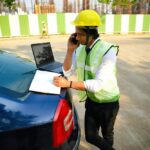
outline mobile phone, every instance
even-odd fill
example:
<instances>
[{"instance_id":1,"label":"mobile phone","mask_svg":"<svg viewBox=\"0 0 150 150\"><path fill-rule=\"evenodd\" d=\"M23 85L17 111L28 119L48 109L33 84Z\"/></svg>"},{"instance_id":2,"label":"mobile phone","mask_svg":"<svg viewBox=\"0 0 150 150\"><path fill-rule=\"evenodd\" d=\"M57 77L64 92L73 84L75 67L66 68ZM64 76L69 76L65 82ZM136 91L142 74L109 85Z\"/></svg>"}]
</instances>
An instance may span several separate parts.
<instances>
[{"instance_id":1,"label":"mobile phone","mask_svg":"<svg viewBox=\"0 0 150 150\"><path fill-rule=\"evenodd\" d=\"M75 33L71 35L71 39L70 39L72 43L77 44L78 42L78 40L76 40L77 33Z\"/></svg>"}]
</instances>

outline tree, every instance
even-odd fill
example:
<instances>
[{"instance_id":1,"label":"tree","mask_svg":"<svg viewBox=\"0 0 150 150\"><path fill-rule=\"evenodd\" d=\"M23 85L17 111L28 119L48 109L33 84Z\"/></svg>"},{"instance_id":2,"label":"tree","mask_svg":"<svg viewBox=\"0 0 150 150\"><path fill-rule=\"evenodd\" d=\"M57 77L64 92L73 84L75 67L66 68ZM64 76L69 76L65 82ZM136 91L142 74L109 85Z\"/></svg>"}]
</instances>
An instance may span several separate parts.
<instances>
[{"instance_id":1,"label":"tree","mask_svg":"<svg viewBox=\"0 0 150 150\"><path fill-rule=\"evenodd\" d=\"M99 3L103 3L104 5L102 5L102 9L103 13L105 13L104 8L105 7L106 13L107 13L111 12L112 14L112 4L113 0L98 0ZM105 4L106 4L107 5L105 5Z\"/></svg>"},{"instance_id":2,"label":"tree","mask_svg":"<svg viewBox=\"0 0 150 150\"><path fill-rule=\"evenodd\" d=\"M113 5L115 5L126 6L135 4L137 1L138 0L114 0Z\"/></svg>"},{"instance_id":3,"label":"tree","mask_svg":"<svg viewBox=\"0 0 150 150\"><path fill-rule=\"evenodd\" d=\"M98 2L103 3L109 4L111 0L98 0Z\"/></svg>"},{"instance_id":4,"label":"tree","mask_svg":"<svg viewBox=\"0 0 150 150\"><path fill-rule=\"evenodd\" d=\"M2 8L4 0L0 0L0 14L2 12Z\"/></svg>"},{"instance_id":5,"label":"tree","mask_svg":"<svg viewBox=\"0 0 150 150\"><path fill-rule=\"evenodd\" d=\"M129 8L131 12L131 6L135 4L137 1L138 0L114 0L113 2L113 6L117 6L121 8L121 13L124 13L122 14L127 13L129 13L127 11Z\"/></svg>"},{"instance_id":6,"label":"tree","mask_svg":"<svg viewBox=\"0 0 150 150\"><path fill-rule=\"evenodd\" d=\"M136 3L138 1L136 0L98 0L98 2L108 4L112 3L112 7L120 7L122 11L120 12L123 13L126 11L124 10L130 7Z\"/></svg>"},{"instance_id":7,"label":"tree","mask_svg":"<svg viewBox=\"0 0 150 150\"><path fill-rule=\"evenodd\" d=\"M109 4L109 3L113 2L113 5L118 5L122 6L131 5L135 4L137 1L138 0L98 0L98 2L103 3Z\"/></svg>"},{"instance_id":8,"label":"tree","mask_svg":"<svg viewBox=\"0 0 150 150\"><path fill-rule=\"evenodd\" d=\"M10 13L11 11L13 7L13 10L16 5L15 0L4 0L4 6L8 7L9 11Z\"/></svg>"}]
</instances>

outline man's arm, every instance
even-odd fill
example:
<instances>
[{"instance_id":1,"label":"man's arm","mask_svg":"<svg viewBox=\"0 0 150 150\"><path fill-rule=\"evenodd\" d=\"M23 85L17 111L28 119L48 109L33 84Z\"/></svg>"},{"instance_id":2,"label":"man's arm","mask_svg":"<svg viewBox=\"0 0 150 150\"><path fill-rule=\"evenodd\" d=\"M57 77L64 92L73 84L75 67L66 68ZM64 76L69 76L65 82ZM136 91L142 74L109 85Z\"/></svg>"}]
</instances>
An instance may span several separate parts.
<instances>
[{"instance_id":1,"label":"man's arm","mask_svg":"<svg viewBox=\"0 0 150 150\"><path fill-rule=\"evenodd\" d=\"M114 67L114 66L116 63L116 54L113 49L113 48L103 57L102 62L102 63L99 67L96 73L96 77L94 79L90 79L85 81L69 81L66 79L62 77L61 78L59 77L55 77L54 82L55 85L63 88L72 88L78 90L85 90L93 92L99 91L107 81L109 78L111 73L112 75Z\"/></svg>"},{"instance_id":2,"label":"man's arm","mask_svg":"<svg viewBox=\"0 0 150 150\"><path fill-rule=\"evenodd\" d=\"M54 84L59 87L66 88L72 88L78 90L85 90L85 86L83 81L70 81L65 78L60 76L61 77L57 76L55 77L54 78Z\"/></svg>"},{"instance_id":3,"label":"man's arm","mask_svg":"<svg viewBox=\"0 0 150 150\"><path fill-rule=\"evenodd\" d=\"M68 49L64 60L63 68L65 72L71 69L72 61L72 59L73 51L72 51Z\"/></svg>"}]
</instances>

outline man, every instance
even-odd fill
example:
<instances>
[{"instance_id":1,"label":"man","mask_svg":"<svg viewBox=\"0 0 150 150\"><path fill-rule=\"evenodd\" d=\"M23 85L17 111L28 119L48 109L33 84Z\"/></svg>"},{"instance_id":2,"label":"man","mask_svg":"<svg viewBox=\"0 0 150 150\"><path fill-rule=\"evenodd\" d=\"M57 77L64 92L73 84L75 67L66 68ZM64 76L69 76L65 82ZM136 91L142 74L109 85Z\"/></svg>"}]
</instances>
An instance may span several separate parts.
<instances>
[{"instance_id":1,"label":"man","mask_svg":"<svg viewBox=\"0 0 150 150\"><path fill-rule=\"evenodd\" d=\"M76 33L71 35L68 41L68 48L66 56L64 61L63 70L65 76L71 75L72 71L75 70L77 74L78 81L69 81L62 77L54 77L54 85L64 88L72 88L80 91L79 94L81 100L86 100L85 105L86 110L85 115L85 136L87 141L92 144L96 146L102 150L113 150L112 146L113 144L113 133L114 125L119 108L119 89L117 84L116 75L116 56L118 52L118 47L110 43L105 42L99 39L98 28L101 24L100 17L94 10L83 10L77 16L73 23L76 27ZM101 129L102 137L98 134ZM75 37L77 41L77 45L74 41Z\"/></svg>"}]
</instances>

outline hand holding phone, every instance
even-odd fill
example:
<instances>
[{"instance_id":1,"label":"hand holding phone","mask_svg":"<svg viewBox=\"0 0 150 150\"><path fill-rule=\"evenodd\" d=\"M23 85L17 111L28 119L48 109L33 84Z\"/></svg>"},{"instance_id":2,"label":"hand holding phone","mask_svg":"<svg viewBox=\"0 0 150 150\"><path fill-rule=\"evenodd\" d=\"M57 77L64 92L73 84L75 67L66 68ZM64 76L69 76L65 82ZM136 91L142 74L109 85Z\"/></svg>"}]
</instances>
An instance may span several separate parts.
<instances>
[{"instance_id":1,"label":"hand holding phone","mask_svg":"<svg viewBox=\"0 0 150 150\"><path fill-rule=\"evenodd\" d=\"M71 34L68 40L67 49L69 53L71 52L75 52L73 51L79 46L79 42L77 39L76 41L77 33L72 33L74 34Z\"/></svg>"},{"instance_id":2,"label":"hand holding phone","mask_svg":"<svg viewBox=\"0 0 150 150\"><path fill-rule=\"evenodd\" d=\"M78 40L76 40L77 33L73 33L70 38L70 41L74 44L76 45L78 42Z\"/></svg>"}]
</instances>

